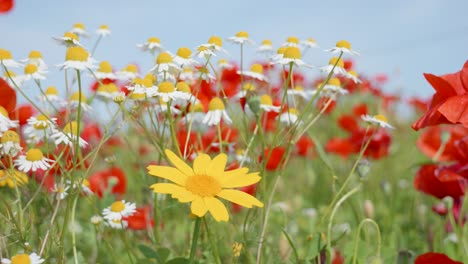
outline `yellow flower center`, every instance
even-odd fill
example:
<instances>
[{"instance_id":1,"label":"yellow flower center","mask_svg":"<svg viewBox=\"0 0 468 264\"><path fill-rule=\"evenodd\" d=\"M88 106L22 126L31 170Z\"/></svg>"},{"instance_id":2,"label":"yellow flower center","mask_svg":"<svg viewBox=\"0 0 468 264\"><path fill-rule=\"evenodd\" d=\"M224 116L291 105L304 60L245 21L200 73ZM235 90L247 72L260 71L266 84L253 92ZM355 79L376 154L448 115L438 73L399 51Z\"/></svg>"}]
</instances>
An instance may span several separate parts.
<instances>
[{"instance_id":1,"label":"yellow flower center","mask_svg":"<svg viewBox=\"0 0 468 264\"><path fill-rule=\"evenodd\" d=\"M153 83L157 81L157 77L154 75L150 73L146 74L144 77L144 79L148 79L151 80L152 84Z\"/></svg>"},{"instance_id":2,"label":"yellow flower center","mask_svg":"<svg viewBox=\"0 0 468 264\"><path fill-rule=\"evenodd\" d=\"M222 39L220 37L216 36L211 36L208 41L208 44L210 44L220 47L222 47Z\"/></svg>"},{"instance_id":3,"label":"yellow flower center","mask_svg":"<svg viewBox=\"0 0 468 264\"><path fill-rule=\"evenodd\" d=\"M0 106L0 114L3 115L3 116L8 118L9 117L8 113L4 107Z\"/></svg>"},{"instance_id":4,"label":"yellow flower center","mask_svg":"<svg viewBox=\"0 0 468 264\"><path fill-rule=\"evenodd\" d=\"M100 26L99 29L106 30L110 29L109 28L106 24L104 24Z\"/></svg>"},{"instance_id":5,"label":"yellow flower center","mask_svg":"<svg viewBox=\"0 0 468 264\"><path fill-rule=\"evenodd\" d=\"M138 71L138 70L137 66L133 64L131 64L127 65L124 69L124 71L135 73L139 72Z\"/></svg>"},{"instance_id":6,"label":"yellow flower center","mask_svg":"<svg viewBox=\"0 0 468 264\"><path fill-rule=\"evenodd\" d=\"M67 38L78 41L79 39L79 37L75 34L71 32L68 32L64 33L63 37L66 38Z\"/></svg>"},{"instance_id":7,"label":"yellow flower center","mask_svg":"<svg viewBox=\"0 0 468 264\"><path fill-rule=\"evenodd\" d=\"M48 95L58 95L58 93L57 89L53 86L50 86L46 89L45 94Z\"/></svg>"},{"instance_id":8,"label":"yellow flower center","mask_svg":"<svg viewBox=\"0 0 468 264\"><path fill-rule=\"evenodd\" d=\"M338 59L338 57L332 57L329 61L329 65L335 65L336 63L336 67L340 67L343 68L344 66L344 61L342 59Z\"/></svg>"},{"instance_id":9,"label":"yellow flower center","mask_svg":"<svg viewBox=\"0 0 468 264\"><path fill-rule=\"evenodd\" d=\"M352 70L351 70L347 72L349 73L347 74L349 74L355 77L358 77L358 75L356 71Z\"/></svg>"},{"instance_id":10,"label":"yellow flower center","mask_svg":"<svg viewBox=\"0 0 468 264\"><path fill-rule=\"evenodd\" d=\"M5 60L12 59L12 56L10 51L3 49L0 48L0 60Z\"/></svg>"},{"instance_id":11,"label":"yellow flower center","mask_svg":"<svg viewBox=\"0 0 468 264\"><path fill-rule=\"evenodd\" d=\"M147 78L145 77L142 81L142 85L147 88L151 88L153 86L153 82L152 78Z\"/></svg>"},{"instance_id":12,"label":"yellow flower center","mask_svg":"<svg viewBox=\"0 0 468 264\"><path fill-rule=\"evenodd\" d=\"M107 61L102 61L99 65L99 67L98 72L107 73L112 73L112 68L111 64Z\"/></svg>"},{"instance_id":13,"label":"yellow flower center","mask_svg":"<svg viewBox=\"0 0 468 264\"><path fill-rule=\"evenodd\" d=\"M199 104L190 105L189 112L204 112L204 108L202 104L201 103L197 103Z\"/></svg>"},{"instance_id":14,"label":"yellow flower center","mask_svg":"<svg viewBox=\"0 0 468 264\"><path fill-rule=\"evenodd\" d=\"M78 129L78 123L76 121L72 121L68 123L67 123L63 129L63 132L66 134L70 134L75 135L75 136L79 134Z\"/></svg>"},{"instance_id":15,"label":"yellow flower center","mask_svg":"<svg viewBox=\"0 0 468 264\"><path fill-rule=\"evenodd\" d=\"M260 97L260 101L262 105L272 106L273 104L272 98L269 95L265 94Z\"/></svg>"},{"instance_id":16,"label":"yellow flower center","mask_svg":"<svg viewBox=\"0 0 468 264\"><path fill-rule=\"evenodd\" d=\"M191 93L191 89L189 85L186 83L182 81L180 82L178 82L176 86L177 90L183 92L187 93Z\"/></svg>"},{"instance_id":17,"label":"yellow flower center","mask_svg":"<svg viewBox=\"0 0 468 264\"><path fill-rule=\"evenodd\" d=\"M316 43L315 39L313 38L309 38L308 37L307 42L312 43Z\"/></svg>"},{"instance_id":18,"label":"yellow flower center","mask_svg":"<svg viewBox=\"0 0 468 264\"><path fill-rule=\"evenodd\" d=\"M97 91L107 93L113 93L118 92L118 88L115 84L111 83L107 84L103 84L98 87Z\"/></svg>"},{"instance_id":19,"label":"yellow flower center","mask_svg":"<svg viewBox=\"0 0 468 264\"><path fill-rule=\"evenodd\" d=\"M153 43L160 44L160 39L156 37L152 37L148 38L147 42L149 43Z\"/></svg>"},{"instance_id":20,"label":"yellow flower center","mask_svg":"<svg viewBox=\"0 0 468 264\"><path fill-rule=\"evenodd\" d=\"M337 42L336 45L337 48L345 48L349 50L351 50L351 45L348 41L344 40L341 40Z\"/></svg>"},{"instance_id":21,"label":"yellow flower center","mask_svg":"<svg viewBox=\"0 0 468 264\"><path fill-rule=\"evenodd\" d=\"M129 96L129 98L133 100L137 100L144 99L146 95L147 94L141 93L131 93Z\"/></svg>"},{"instance_id":22,"label":"yellow flower center","mask_svg":"<svg viewBox=\"0 0 468 264\"><path fill-rule=\"evenodd\" d=\"M6 78L9 78L9 76L14 77L17 75L12 71L6 70L8 71L5 71L3 76Z\"/></svg>"},{"instance_id":23,"label":"yellow flower center","mask_svg":"<svg viewBox=\"0 0 468 264\"><path fill-rule=\"evenodd\" d=\"M223 101L219 98L216 97L212 99L211 100L209 104L209 111L220 110L224 110L225 108Z\"/></svg>"},{"instance_id":24,"label":"yellow flower center","mask_svg":"<svg viewBox=\"0 0 468 264\"><path fill-rule=\"evenodd\" d=\"M335 77L334 78L330 78L330 80L328 82L329 85L338 86L338 87L341 86L341 83L339 79Z\"/></svg>"},{"instance_id":25,"label":"yellow flower center","mask_svg":"<svg viewBox=\"0 0 468 264\"><path fill-rule=\"evenodd\" d=\"M42 56L41 52L37 51L38 50L34 50L29 53L29 58L32 59L38 59L42 58Z\"/></svg>"},{"instance_id":26,"label":"yellow flower center","mask_svg":"<svg viewBox=\"0 0 468 264\"><path fill-rule=\"evenodd\" d=\"M241 32L236 33L236 37L241 38L243 38L248 39L249 35L248 32L243 31L239 31Z\"/></svg>"},{"instance_id":27,"label":"yellow flower center","mask_svg":"<svg viewBox=\"0 0 468 264\"><path fill-rule=\"evenodd\" d=\"M175 89L174 85L170 82L163 82L159 84L158 91L162 93L171 93L175 91Z\"/></svg>"},{"instance_id":28,"label":"yellow flower center","mask_svg":"<svg viewBox=\"0 0 468 264\"><path fill-rule=\"evenodd\" d=\"M303 91L304 90L302 86L300 85L296 85L293 89L293 90L298 91Z\"/></svg>"},{"instance_id":29,"label":"yellow flower center","mask_svg":"<svg viewBox=\"0 0 468 264\"><path fill-rule=\"evenodd\" d=\"M120 212L124 210L126 206L125 205L122 201L117 201L113 203L112 204L110 207L111 211L114 212Z\"/></svg>"},{"instance_id":30,"label":"yellow flower center","mask_svg":"<svg viewBox=\"0 0 468 264\"><path fill-rule=\"evenodd\" d=\"M249 82L250 83L245 83L242 88L243 91L255 91L256 89L256 88L254 84Z\"/></svg>"},{"instance_id":31,"label":"yellow flower center","mask_svg":"<svg viewBox=\"0 0 468 264\"><path fill-rule=\"evenodd\" d=\"M252 72L256 73L263 74L263 66L260 64L253 64L250 69Z\"/></svg>"},{"instance_id":32,"label":"yellow flower center","mask_svg":"<svg viewBox=\"0 0 468 264\"><path fill-rule=\"evenodd\" d=\"M294 36L291 36L287 38L287 42L290 43L299 44L299 42L300 42L298 38Z\"/></svg>"},{"instance_id":33,"label":"yellow flower center","mask_svg":"<svg viewBox=\"0 0 468 264\"><path fill-rule=\"evenodd\" d=\"M19 143L19 135L14 131L13 131L9 130L11 131L6 131L2 136L0 142L3 143L10 142Z\"/></svg>"},{"instance_id":34,"label":"yellow flower center","mask_svg":"<svg viewBox=\"0 0 468 264\"><path fill-rule=\"evenodd\" d=\"M82 184L84 186L89 188L90 187L90 183L87 179L83 179Z\"/></svg>"},{"instance_id":35,"label":"yellow flower center","mask_svg":"<svg viewBox=\"0 0 468 264\"><path fill-rule=\"evenodd\" d=\"M89 57L89 53L82 47L78 46L74 46L67 49L66 56L66 61L76 61L85 62L87 61Z\"/></svg>"},{"instance_id":36,"label":"yellow flower center","mask_svg":"<svg viewBox=\"0 0 468 264\"><path fill-rule=\"evenodd\" d=\"M243 149L237 149L236 151L236 155L240 155L238 156L243 155L245 154L245 150Z\"/></svg>"},{"instance_id":37,"label":"yellow flower center","mask_svg":"<svg viewBox=\"0 0 468 264\"><path fill-rule=\"evenodd\" d=\"M299 113L297 109L295 108L290 108L288 111L288 113L292 115L296 115L296 117Z\"/></svg>"},{"instance_id":38,"label":"yellow flower center","mask_svg":"<svg viewBox=\"0 0 468 264\"><path fill-rule=\"evenodd\" d=\"M184 68L183 71L185 73L191 73L194 71L190 68Z\"/></svg>"},{"instance_id":39,"label":"yellow flower center","mask_svg":"<svg viewBox=\"0 0 468 264\"><path fill-rule=\"evenodd\" d=\"M222 190L221 185L216 179L210 176L206 175L194 175L189 177L188 177L185 184L186 189L196 195L203 197L213 197L217 195Z\"/></svg>"},{"instance_id":40,"label":"yellow flower center","mask_svg":"<svg viewBox=\"0 0 468 264\"><path fill-rule=\"evenodd\" d=\"M11 260L11 264L31 264L31 262L30 258L28 254L20 254L13 256Z\"/></svg>"},{"instance_id":41,"label":"yellow flower center","mask_svg":"<svg viewBox=\"0 0 468 264\"><path fill-rule=\"evenodd\" d=\"M46 116L41 114L42 115L40 115L35 119L38 121L45 121L43 122L38 122L32 126L34 126L34 128L39 129L44 129L48 127L49 125L47 121L48 121L47 117Z\"/></svg>"},{"instance_id":42,"label":"yellow flower center","mask_svg":"<svg viewBox=\"0 0 468 264\"><path fill-rule=\"evenodd\" d=\"M81 103L86 103L86 97L83 92L82 94L81 92L81 99L80 97L80 93L78 92L74 93L71 97L71 101L75 101L77 102L81 101Z\"/></svg>"},{"instance_id":43,"label":"yellow flower center","mask_svg":"<svg viewBox=\"0 0 468 264\"><path fill-rule=\"evenodd\" d=\"M163 52L159 54L157 58L157 64L165 64L173 62L172 56L168 53L167 52Z\"/></svg>"},{"instance_id":44,"label":"yellow flower center","mask_svg":"<svg viewBox=\"0 0 468 264\"><path fill-rule=\"evenodd\" d=\"M286 51L286 47L283 46L283 47L278 48L277 53L278 54L282 54L282 56L285 52Z\"/></svg>"},{"instance_id":45,"label":"yellow flower center","mask_svg":"<svg viewBox=\"0 0 468 264\"><path fill-rule=\"evenodd\" d=\"M197 49L198 52L200 53L205 51L208 50L208 47L204 46L199 46Z\"/></svg>"},{"instance_id":46,"label":"yellow flower center","mask_svg":"<svg viewBox=\"0 0 468 264\"><path fill-rule=\"evenodd\" d=\"M183 48L179 48L177 52L177 56L178 56L185 59L189 59L191 57L192 53L192 52L189 48L185 47L181 47Z\"/></svg>"},{"instance_id":47,"label":"yellow flower center","mask_svg":"<svg viewBox=\"0 0 468 264\"><path fill-rule=\"evenodd\" d=\"M33 149L28 150L26 154L26 160L33 162L42 160L44 157L44 156L41 150L36 148L31 148Z\"/></svg>"},{"instance_id":48,"label":"yellow flower center","mask_svg":"<svg viewBox=\"0 0 468 264\"><path fill-rule=\"evenodd\" d=\"M375 119L380 121L388 123L386 122L388 122L387 118L383 115L381 114L376 115L374 117Z\"/></svg>"},{"instance_id":49,"label":"yellow flower center","mask_svg":"<svg viewBox=\"0 0 468 264\"><path fill-rule=\"evenodd\" d=\"M268 46L272 46L272 41L268 39L266 39L262 41L261 44L261 45Z\"/></svg>"},{"instance_id":50,"label":"yellow flower center","mask_svg":"<svg viewBox=\"0 0 468 264\"><path fill-rule=\"evenodd\" d=\"M73 26L73 28L84 30L85 30L85 27L83 23L75 23Z\"/></svg>"},{"instance_id":51,"label":"yellow flower center","mask_svg":"<svg viewBox=\"0 0 468 264\"><path fill-rule=\"evenodd\" d=\"M37 72L38 71L38 67L34 64L27 64L24 69L24 74L33 74Z\"/></svg>"},{"instance_id":52,"label":"yellow flower center","mask_svg":"<svg viewBox=\"0 0 468 264\"><path fill-rule=\"evenodd\" d=\"M228 64L228 61L225 59L220 59L218 62L219 65L224 65Z\"/></svg>"},{"instance_id":53,"label":"yellow flower center","mask_svg":"<svg viewBox=\"0 0 468 264\"><path fill-rule=\"evenodd\" d=\"M284 58L291 59L301 59L301 53L299 49L300 48L294 47L287 47L285 51L284 52Z\"/></svg>"}]
</instances>

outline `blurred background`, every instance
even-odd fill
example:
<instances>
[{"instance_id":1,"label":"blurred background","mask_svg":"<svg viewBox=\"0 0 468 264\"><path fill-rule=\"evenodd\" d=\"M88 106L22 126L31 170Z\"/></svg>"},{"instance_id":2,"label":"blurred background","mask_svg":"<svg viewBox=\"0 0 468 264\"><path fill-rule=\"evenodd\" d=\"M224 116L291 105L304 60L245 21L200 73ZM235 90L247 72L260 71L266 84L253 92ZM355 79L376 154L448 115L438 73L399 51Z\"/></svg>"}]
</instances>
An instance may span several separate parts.
<instances>
[{"instance_id":1,"label":"blurred background","mask_svg":"<svg viewBox=\"0 0 468 264\"><path fill-rule=\"evenodd\" d=\"M249 32L251 38L258 44L265 38L271 39L276 49L290 36L296 36L301 39L314 38L321 47L307 52L304 61L316 66L326 65L331 55L322 50L333 47L338 40L347 39L361 56L355 56L355 66L358 73L367 75L388 74L389 82L384 89L388 92L400 92L406 96L429 97L433 91L423 78L422 72L442 74L458 71L468 57L468 22L465 15L468 8L468 1L419 0L375 1L371 0L353 1L219 1L212 0L206 1L101 1L89 0L75 1L51 0L47 1L27 0L16 0L11 11L0 15L0 47L11 51L15 59L24 59L32 49L41 51L49 66L64 62L65 48L56 44L51 37L61 36L79 22L84 24L92 38L81 40L85 47L91 48L96 40L95 30L102 24L107 24L112 32L111 36L102 40L95 54L96 60L109 60L117 70L129 63L138 63L145 73L154 62L150 55L139 50L136 44L145 42L151 35L160 38L163 46L174 53L179 47L186 46L193 49L198 45L206 42L211 35L217 35L225 39L242 30ZM50 67L48 77L44 85L55 85L59 87L63 82L63 77L58 68ZM262 56L255 54L256 47L246 47L245 65L257 61ZM239 61L239 47L225 41L224 46L230 53L229 60ZM320 73L316 70L309 70L312 77Z\"/></svg>"}]
</instances>

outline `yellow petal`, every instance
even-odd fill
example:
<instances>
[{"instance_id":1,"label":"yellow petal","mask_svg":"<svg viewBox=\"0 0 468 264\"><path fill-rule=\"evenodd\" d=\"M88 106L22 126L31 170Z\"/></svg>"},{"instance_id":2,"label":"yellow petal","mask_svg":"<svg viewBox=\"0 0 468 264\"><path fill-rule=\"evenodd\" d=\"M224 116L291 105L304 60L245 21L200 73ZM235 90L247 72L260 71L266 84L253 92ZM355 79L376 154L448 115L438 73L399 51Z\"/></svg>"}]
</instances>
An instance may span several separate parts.
<instances>
[{"instance_id":1,"label":"yellow petal","mask_svg":"<svg viewBox=\"0 0 468 264\"><path fill-rule=\"evenodd\" d=\"M227 210L225 206L222 202L217 199L213 197L204 197L204 199L206 206L216 221L228 221L229 219L229 215Z\"/></svg>"},{"instance_id":2,"label":"yellow petal","mask_svg":"<svg viewBox=\"0 0 468 264\"><path fill-rule=\"evenodd\" d=\"M203 217L206 213L208 209L203 199L204 198L198 197L196 199L192 201L191 206L191 212L199 217Z\"/></svg>"},{"instance_id":3,"label":"yellow petal","mask_svg":"<svg viewBox=\"0 0 468 264\"><path fill-rule=\"evenodd\" d=\"M206 154L199 154L194 161L193 165L193 169L195 174L204 175L206 174L206 169L209 165L211 161L211 160L210 156Z\"/></svg>"},{"instance_id":4,"label":"yellow petal","mask_svg":"<svg viewBox=\"0 0 468 264\"><path fill-rule=\"evenodd\" d=\"M257 172L254 173L250 173L245 175L241 175L237 177L231 177L231 178L222 184L223 188L235 188L247 186L254 184L260 181L261 179Z\"/></svg>"},{"instance_id":5,"label":"yellow petal","mask_svg":"<svg viewBox=\"0 0 468 264\"><path fill-rule=\"evenodd\" d=\"M247 174L247 173L249 169L244 167L242 168L240 168L224 172L223 175L216 177L222 186L224 187L225 184L230 182L232 179L243 176L243 175Z\"/></svg>"},{"instance_id":6,"label":"yellow petal","mask_svg":"<svg viewBox=\"0 0 468 264\"><path fill-rule=\"evenodd\" d=\"M225 189L218 193L217 196L224 199L248 208L252 208L252 206L263 207L263 203L261 202L257 199L249 194L246 193L238 190L229 190Z\"/></svg>"},{"instance_id":7,"label":"yellow petal","mask_svg":"<svg viewBox=\"0 0 468 264\"><path fill-rule=\"evenodd\" d=\"M150 188L152 188L154 192L166 194L174 194L180 192L186 191L187 190L183 187L179 186L175 184L169 183L157 183L150 186Z\"/></svg>"},{"instance_id":8,"label":"yellow petal","mask_svg":"<svg viewBox=\"0 0 468 264\"><path fill-rule=\"evenodd\" d=\"M224 169L226 165L227 159L227 155L223 153L222 153L213 158L213 159L207 168L206 171L208 175L213 176L218 178L222 175L224 174Z\"/></svg>"},{"instance_id":9,"label":"yellow petal","mask_svg":"<svg viewBox=\"0 0 468 264\"><path fill-rule=\"evenodd\" d=\"M179 185L184 186L185 186L185 183L187 176L180 171L172 167L151 165L147 167L148 171L149 174L155 176L169 180Z\"/></svg>"},{"instance_id":10,"label":"yellow petal","mask_svg":"<svg viewBox=\"0 0 468 264\"><path fill-rule=\"evenodd\" d=\"M173 165L184 174L188 176L190 176L194 174L192 168L188 165L174 153L168 149L166 149L165 152L167 156Z\"/></svg>"},{"instance_id":11,"label":"yellow petal","mask_svg":"<svg viewBox=\"0 0 468 264\"><path fill-rule=\"evenodd\" d=\"M172 194L172 197L178 199L179 202L182 203L186 203L191 202L197 198L198 197L191 192L185 189L184 189Z\"/></svg>"}]
</instances>

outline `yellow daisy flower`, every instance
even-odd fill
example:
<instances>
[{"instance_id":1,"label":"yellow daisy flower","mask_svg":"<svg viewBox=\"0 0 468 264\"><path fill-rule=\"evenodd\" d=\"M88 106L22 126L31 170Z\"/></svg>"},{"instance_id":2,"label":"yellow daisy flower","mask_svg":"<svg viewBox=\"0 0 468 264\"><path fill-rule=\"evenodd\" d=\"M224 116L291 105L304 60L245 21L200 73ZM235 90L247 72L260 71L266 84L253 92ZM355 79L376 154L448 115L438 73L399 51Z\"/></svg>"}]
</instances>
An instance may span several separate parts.
<instances>
[{"instance_id":1,"label":"yellow daisy flower","mask_svg":"<svg viewBox=\"0 0 468 264\"><path fill-rule=\"evenodd\" d=\"M217 198L222 198L251 209L254 206L263 207L263 203L247 193L234 189L254 184L262 179L257 172L253 173L248 173L248 168L241 168L229 171L225 171L225 167L228 157L224 154L220 154L212 159L206 154L199 154L191 167L170 150L166 149L165 153L171 162L176 167L161 166L151 165L147 167L149 174L158 177L166 179L174 183L156 183L151 186L154 192L158 193L169 194L174 198L178 199L180 203L187 203L191 202L191 212L198 217L202 217L209 211L216 221L229 221L229 215L225 205Z\"/></svg>"}]
</instances>

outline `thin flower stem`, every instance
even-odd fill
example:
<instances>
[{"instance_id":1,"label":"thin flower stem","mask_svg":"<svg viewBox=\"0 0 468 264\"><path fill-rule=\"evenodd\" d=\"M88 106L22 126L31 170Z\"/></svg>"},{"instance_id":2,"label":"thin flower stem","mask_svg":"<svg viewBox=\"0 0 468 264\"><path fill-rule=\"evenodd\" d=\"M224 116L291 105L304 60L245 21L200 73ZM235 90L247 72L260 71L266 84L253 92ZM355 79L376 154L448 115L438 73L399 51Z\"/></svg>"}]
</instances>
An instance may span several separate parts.
<instances>
[{"instance_id":1,"label":"thin flower stem","mask_svg":"<svg viewBox=\"0 0 468 264\"><path fill-rule=\"evenodd\" d=\"M223 142L222 135L221 126L219 122L217 125L218 136L219 140L219 152L222 153L223 153Z\"/></svg>"},{"instance_id":2,"label":"thin flower stem","mask_svg":"<svg viewBox=\"0 0 468 264\"><path fill-rule=\"evenodd\" d=\"M373 220L369 218L365 218L367 219L362 220L358 227L358 228L354 241L353 259L351 263L356 264L358 252L359 237L361 233L361 230L364 225L364 224L368 223L374 226L377 232L377 249L376 256L380 258L381 250L381 242L382 244L380 229L377 223Z\"/></svg>"},{"instance_id":3,"label":"thin flower stem","mask_svg":"<svg viewBox=\"0 0 468 264\"><path fill-rule=\"evenodd\" d=\"M167 102L167 113L169 121L171 135L173 142L174 145L175 143L175 146L178 152L179 156L182 156L182 152L181 152L177 138L176 132L175 131L175 127L173 117L171 111L171 106L170 102Z\"/></svg>"},{"instance_id":4,"label":"thin flower stem","mask_svg":"<svg viewBox=\"0 0 468 264\"><path fill-rule=\"evenodd\" d=\"M197 248L197 243L200 231L201 221L201 217L197 217L195 221L193 234L192 238L190 254L189 259L189 264L193 263L193 261Z\"/></svg>"},{"instance_id":5,"label":"thin flower stem","mask_svg":"<svg viewBox=\"0 0 468 264\"><path fill-rule=\"evenodd\" d=\"M210 231L207 223L206 218L203 218L203 223L205 227L209 242L210 242L211 246L211 250L216 263L217 264L221 264L221 259L220 259L218 247L216 241L213 241L212 235Z\"/></svg>"},{"instance_id":6,"label":"thin flower stem","mask_svg":"<svg viewBox=\"0 0 468 264\"><path fill-rule=\"evenodd\" d=\"M54 221L58 211L59 206L61 202L61 200L57 200L56 206L55 206L53 214L51 218L50 224L43 241L39 254L39 256L43 256L42 255L45 249L45 247L47 243L50 231L52 229Z\"/></svg>"},{"instance_id":7,"label":"thin flower stem","mask_svg":"<svg viewBox=\"0 0 468 264\"><path fill-rule=\"evenodd\" d=\"M76 233L75 218L76 208L79 196L79 194L78 192L75 196L72 207L72 213L71 217L72 231L71 229L72 237L72 246L73 250L74 262L76 264L78 264L78 256L76 246Z\"/></svg>"}]
</instances>

